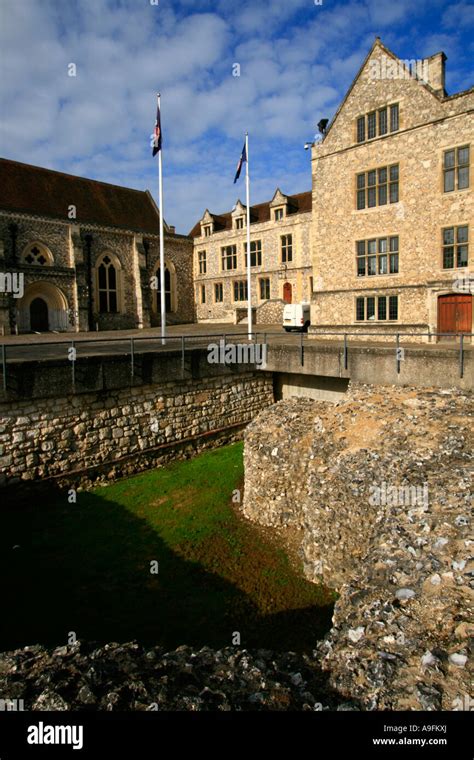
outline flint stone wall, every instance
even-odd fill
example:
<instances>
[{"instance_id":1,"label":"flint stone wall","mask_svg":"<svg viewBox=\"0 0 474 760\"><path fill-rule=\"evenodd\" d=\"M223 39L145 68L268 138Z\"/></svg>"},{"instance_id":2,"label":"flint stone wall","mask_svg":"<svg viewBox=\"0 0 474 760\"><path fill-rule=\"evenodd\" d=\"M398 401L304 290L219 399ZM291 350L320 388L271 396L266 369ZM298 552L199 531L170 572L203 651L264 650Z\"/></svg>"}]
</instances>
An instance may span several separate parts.
<instances>
[{"instance_id":1,"label":"flint stone wall","mask_svg":"<svg viewBox=\"0 0 474 760\"><path fill-rule=\"evenodd\" d=\"M306 578L335 587L339 592L330 633L318 647L324 669L330 670L330 684L345 696L359 700L367 709L451 709L470 692L469 637L472 632L472 542L469 538L474 432L474 396L456 391L361 387L352 386L344 399L334 404L301 398L282 401L261 413L245 431L245 496L242 508L247 518L267 526L297 526L303 529L302 554ZM419 491L397 490L404 486L419 487Z\"/></svg>"}]
</instances>

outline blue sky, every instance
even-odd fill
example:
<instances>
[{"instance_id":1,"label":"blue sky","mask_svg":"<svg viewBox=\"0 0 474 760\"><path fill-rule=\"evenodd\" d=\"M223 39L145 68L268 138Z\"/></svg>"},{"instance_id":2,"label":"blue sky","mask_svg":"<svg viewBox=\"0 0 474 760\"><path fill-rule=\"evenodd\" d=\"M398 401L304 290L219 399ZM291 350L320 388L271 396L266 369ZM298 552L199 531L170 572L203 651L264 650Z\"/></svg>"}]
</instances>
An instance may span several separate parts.
<instances>
[{"instance_id":1,"label":"blue sky","mask_svg":"<svg viewBox=\"0 0 474 760\"><path fill-rule=\"evenodd\" d=\"M232 184L246 129L250 135L252 204L271 198L277 186L289 194L311 189L310 154L302 148L305 141L313 139L319 119L332 116L377 35L402 59L422 58L443 49L447 55L447 90L452 93L474 85L474 2L433 0L324 0L320 6L309 0L158 0L59 0L0 0L0 155L9 158L140 189L148 188L157 197L157 166L149 146L156 108L156 90L162 93L163 156L165 191L164 217L182 233L187 233L207 207L216 214L230 209L238 198L245 199L244 182ZM76 77L68 77L68 63L76 64ZM240 78L232 75L234 63L240 63Z\"/></svg>"}]
</instances>

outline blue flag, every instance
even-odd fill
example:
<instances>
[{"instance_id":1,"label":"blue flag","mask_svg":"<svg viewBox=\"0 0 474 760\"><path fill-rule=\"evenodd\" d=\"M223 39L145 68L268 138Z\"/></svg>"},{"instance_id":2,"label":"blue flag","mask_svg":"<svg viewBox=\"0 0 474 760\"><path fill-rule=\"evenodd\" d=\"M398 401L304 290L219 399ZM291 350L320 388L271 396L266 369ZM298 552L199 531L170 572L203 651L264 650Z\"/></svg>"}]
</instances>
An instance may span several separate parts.
<instances>
[{"instance_id":1,"label":"blue flag","mask_svg":"<svg viewBox=\"0 0 474 760\"><path fill-rule=\"evenodd\" d=\"M161 150L162 144L162 138L161 123L160 110L158 105L155 125L153 135L153 142L152 140L153 149L152 153L153 157Z\"/></svg>"},{"instance_id":2,"label":"blue flag","mask_svg":"<svg viewBox=\"0 0 474 760\"><path fill-rule=\"evenodd\" d=\"M240 176L241 171L243 163L247 161L246 149L246 145L244 142L244 146L238 163L236 172L234 180L234 184L236 183Z\"/></svg>"}]
</instances>

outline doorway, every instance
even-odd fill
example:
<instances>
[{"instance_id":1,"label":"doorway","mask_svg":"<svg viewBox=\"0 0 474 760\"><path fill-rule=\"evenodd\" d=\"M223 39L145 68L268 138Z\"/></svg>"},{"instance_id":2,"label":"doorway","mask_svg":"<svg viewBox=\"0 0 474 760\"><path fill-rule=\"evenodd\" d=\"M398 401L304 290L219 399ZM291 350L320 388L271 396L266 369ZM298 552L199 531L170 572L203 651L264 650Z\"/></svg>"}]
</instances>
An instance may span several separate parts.
<instances>
[{"instance_id":1,"label":"doorway","mask_svg":"<svg viewBox=\"0 0 474 760\"><path fill-rule=\"evenodd\" d=\"M472 296L464 294L453 294L442 295L438 297L438 333L452 333L456 334L444 336L442 339L455 339L455 335L462 333L471 333L472 329Z\"/></svg>"},{"instance_id":2,"label":"doorway","mask_svg":"<svg viewBox=\"0 0 474 760\"><path fill-rule=\"evenodd\" d=\"M292 304L292 287L291 283L287 282L285 282L283 286L283 301L288 304Z\"/></svg>"},{"instance_id":3,"label":"doorway","mask_svg":"<svg viewBox=\"0 0 474 760\"><path fill-rule=\"evenodd\" d=\"M48 308L47 304L43 298L38 297L33 299L30 305L30 330L38 332L47 332L49 329L49 321Z\"/></svg>"}]
</instances>

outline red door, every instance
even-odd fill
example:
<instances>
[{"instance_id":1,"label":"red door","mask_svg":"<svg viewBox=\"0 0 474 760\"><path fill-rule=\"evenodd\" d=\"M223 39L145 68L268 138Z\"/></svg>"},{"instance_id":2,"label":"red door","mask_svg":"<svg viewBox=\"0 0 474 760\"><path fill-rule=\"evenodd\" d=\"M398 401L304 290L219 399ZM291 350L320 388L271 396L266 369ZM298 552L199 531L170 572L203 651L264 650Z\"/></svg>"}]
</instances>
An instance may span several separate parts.
<instances>
[{"instance_id":1,"label":"red door","mask_svg":"<svg viewBox=\"0 0 474 760\"><path fill-rule=\"evenodd\" d=\"M290 283L289 282L285 282L283 286L283 299L285 303L291 304L292 302L292 287Z\"/></svg>"},{"instance_id":2,"label":"red door","mask_svg":"<svg viewBox=\"0 0 474 760\"><path fill-rule=\"evenodd\" d=\"M472 326L472 296L463 294L449 294L438 297L438 333L470 333ZM446 336L452 340L455 336Z\"/></svg>"}]
</instances>

